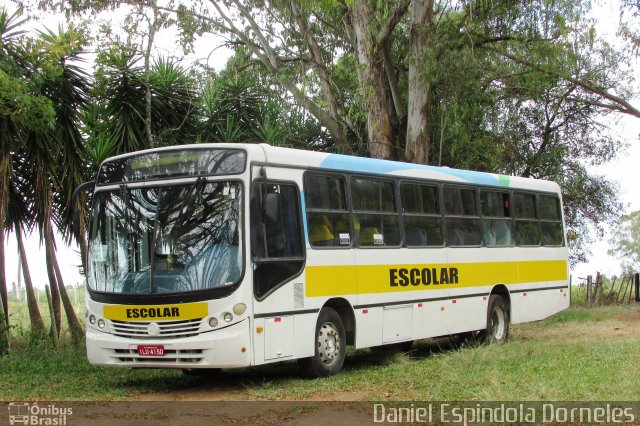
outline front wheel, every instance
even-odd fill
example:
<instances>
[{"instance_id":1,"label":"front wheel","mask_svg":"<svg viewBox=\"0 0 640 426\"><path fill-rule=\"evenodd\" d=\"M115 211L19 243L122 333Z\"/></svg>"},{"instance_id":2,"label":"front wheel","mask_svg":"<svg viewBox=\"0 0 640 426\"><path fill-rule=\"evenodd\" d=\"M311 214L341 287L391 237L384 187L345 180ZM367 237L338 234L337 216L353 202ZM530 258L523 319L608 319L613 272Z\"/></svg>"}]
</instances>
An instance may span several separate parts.
<instances>
[{"instance_id":1,"label":"front wheel","mask_svg":"<svg viewBox=\"0 0 640 426\"><path fill-rule=\"evenodd\" d=\"M491 295L489 301L487 315L487 328L480 333L480 337L487 342L503 343L507 341L509 332L509 308L504 298L498 295Z\"/></svg>"},{"instance_id":2,"label":"front wheel","mask_svg":"<svg viewBox=\"0 0 640 426\"><path fill-rule=\"evenodd\" d=\"M346 337L342 320L336 311L331 308L323 308L320 312L316 326L315 339L315 352L314 356L307 358L299 359L299 364L303 372L308 376L316 378L329 376L338 373L342 368L346 354Z\"/></svg>"}]
</instances>

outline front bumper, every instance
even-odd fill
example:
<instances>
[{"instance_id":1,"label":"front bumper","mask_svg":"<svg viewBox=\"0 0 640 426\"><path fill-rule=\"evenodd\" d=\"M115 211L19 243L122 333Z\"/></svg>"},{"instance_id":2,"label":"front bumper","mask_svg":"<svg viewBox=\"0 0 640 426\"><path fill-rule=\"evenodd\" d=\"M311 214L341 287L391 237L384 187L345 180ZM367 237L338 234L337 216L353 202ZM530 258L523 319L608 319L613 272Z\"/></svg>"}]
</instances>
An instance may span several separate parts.
<instances>
[{"instance_id":1,"label":"front bumper","mask_svg":"<svg viewBox=\"0 0 640 426\"><path fill-rule=\"evenodd\" d=\"M128 367L148 367L189 369L196 368L226 368L247 366L251 365L251 354L249 318L240 322L221 329L200 334L196 336L173 339L135 339L116 336L87 327L86 342L87 356L90 363L96 365ZM138 345L163 345L165 355L161 357L149 356L140 356L137 349Z\"/></svg>"}]
</instances>

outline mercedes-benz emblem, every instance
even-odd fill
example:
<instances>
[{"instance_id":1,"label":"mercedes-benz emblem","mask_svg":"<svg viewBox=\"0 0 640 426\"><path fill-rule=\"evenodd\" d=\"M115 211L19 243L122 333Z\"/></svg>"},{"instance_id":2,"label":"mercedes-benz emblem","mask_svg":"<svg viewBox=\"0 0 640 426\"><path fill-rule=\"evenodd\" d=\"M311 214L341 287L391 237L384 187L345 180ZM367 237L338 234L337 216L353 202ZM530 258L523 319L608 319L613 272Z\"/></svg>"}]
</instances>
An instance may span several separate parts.
<instances>
[{"instance_id":1,"label":"mercedes-benz emblem","mask_svg":"<svg viewBox=\"0 0 640 426\"><path fill-rule=\"evenodd\" d=\"M147 331L148 335L153 336L158 336L160 333L160 328L158 324L154 322L151 322L147 327Z\"/></svg>"}]
</instances>

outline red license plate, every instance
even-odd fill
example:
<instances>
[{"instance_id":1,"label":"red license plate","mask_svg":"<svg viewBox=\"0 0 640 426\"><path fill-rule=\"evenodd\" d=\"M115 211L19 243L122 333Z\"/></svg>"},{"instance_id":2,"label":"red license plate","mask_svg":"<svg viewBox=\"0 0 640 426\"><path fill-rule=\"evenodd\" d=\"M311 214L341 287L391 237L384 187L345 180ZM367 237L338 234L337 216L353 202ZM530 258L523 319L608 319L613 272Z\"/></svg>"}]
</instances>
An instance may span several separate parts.
<instances>
[{"instance_id":1,"label":"red license plate","mask_svg":"<svg viewBox=\"0 0 640 426\"><path fill-rule=\"evenodd\" d=\"M164 356L164 345L138 345L137 347L139 356L152 357L160 357Z\"/></svg>"}]
</instances>

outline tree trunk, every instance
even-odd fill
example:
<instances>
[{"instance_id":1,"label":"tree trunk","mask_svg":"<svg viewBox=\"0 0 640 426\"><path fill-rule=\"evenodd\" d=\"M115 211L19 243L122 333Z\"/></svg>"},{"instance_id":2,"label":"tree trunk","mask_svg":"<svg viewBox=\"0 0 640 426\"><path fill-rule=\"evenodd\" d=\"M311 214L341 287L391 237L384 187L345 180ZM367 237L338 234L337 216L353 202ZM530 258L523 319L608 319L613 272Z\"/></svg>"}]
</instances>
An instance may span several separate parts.
<instances>
[{"instance_id":1,"label":"tree trunk","mask_svg":"<svg viewBox=\"0 0 640 426\"><path fill-rule=\"evenodd\" d=\"M4 323L9 327L9 319L8 292L6 282L5 259L5 225L8 202L8 196L9 192L8 188L11 171L11 157L7 149L0 153L0 298L4 307L5 314Z\"/></svg>"},{"instance_id":2,"label":"tree trunk","mask_svg":"<svg viewBox=\"0 0 640 426\"><path fill-rule=\"evenodd\" d=\"M83 332L72 305L67 293L57 260L55 249L55 247L52 247L52 258L58 284L59 291L62 302L67 318L73 342L78 343L82 341ZM51 243L54 244L54 237L52 232L51 237Z\"/></svg>"},{"instance_id":3,"label":"tree trunk","mask_svg":"<svg viewBox=\"0 0 640 426\"><path fill-rule=\"evenodd\" d=\"M342 153L348 154L353 153L344 127L339 116L343 115L334 93L329 72L320 48L312 34L304 17L297 0L292 0L290 4L292 12L299 27L301 32L305 37L312 60L311 64L315 70L319 80L320 91L326 103L326 109L331 119L332 120L328 120L329 127L325 124L336 143Z\"/></svg>"},{"instance_id":4,"label":"tree trunk","mask_svg":"<svg viewBox=\"0 0 640 426\"><path fill-rule=\"evenodd\" d=\"M144 68L145 90L145 130L148 146L153 149L154 145L152 130L152 96L150 76L150 63L155 36L161 23L159 17L159 13L158 6L155 0L149 1L153 14L152 21L150 21L148 35L147 44L144 56Z\"/></svg>"},{"instance_id":5,"label":"tree trunk","mask_svg":"<svg viewBox=\"0 0 640 426\"><path fill-rule=\"evenodd\" d=\"M385 85L386 75L383 65L382 48L375 40L373 29L373 11L374 3L367 0L355 0L351 6L352 14L352 21L355 37L355 48L360 66L358 68L359 79L363 92L365 107L367 111L367 127L369 154L374 158L390 159L395 158L395 141L393 133L393 122L389 112L389 101Z\"/></svg>"},{"instance_id":6,"label":"tree trunk","mask_svg":"<svg viewBox=\"0 0 640 426\"><path fill-rule=\"evenodd\" d=\"M434 60L436 58L428 58L429 37L432 30L433 8L433 0L414 0L412 4L412 10L410 36L409 44L410 54L408 80L408 91L409 95L407 117L407 129L405 149L405 159L411 162L427 164L429 159L430 145L430 131L431 121L430 108L432 87L430 75L425 74L424 70L428 70L431 66L425 65L425 61Z\"/></svg>"},{"instance_id":7,"label":"tree trunk","mask_svg":"<svg viewBox=\"0 0 640 426\"><path fill-rule=\"evenodd\" d=\"M58 282L56 277L52 254L53 246L51 239L52 231L50 219L44 223L44 236L47 272L50 285L53 310L56 325L55 329L59 333L62 321L61 314L61 303ZM47 206L51 206L50 202Z\"/></svg>"},{"instance_id":8,"label":"tree trunk","mask_svg":"<svg viewBox=\"0 0 640 426\"><path fill-rule=\"evenodd\" d=\"M0 355L4 355L8 353L9 349L9 340L8 327L5 320L6 315L5 312L4 305L0 297Z\"/></svg>"},{"instance_id":9,"label":"tree trunk","mask_svg":"<svg viewBox=\"0 0 640 426\"><path fill-rule=\"evenodd\" d=\"M20 260L22 267L26 293L28 309L29 313L32 331L43 334L45 333L45 326L39 310L36 297L33 288L22 237L22 232L20 227L16 227L16 234L18 245Z\"/></svg>"}]
</instances>

